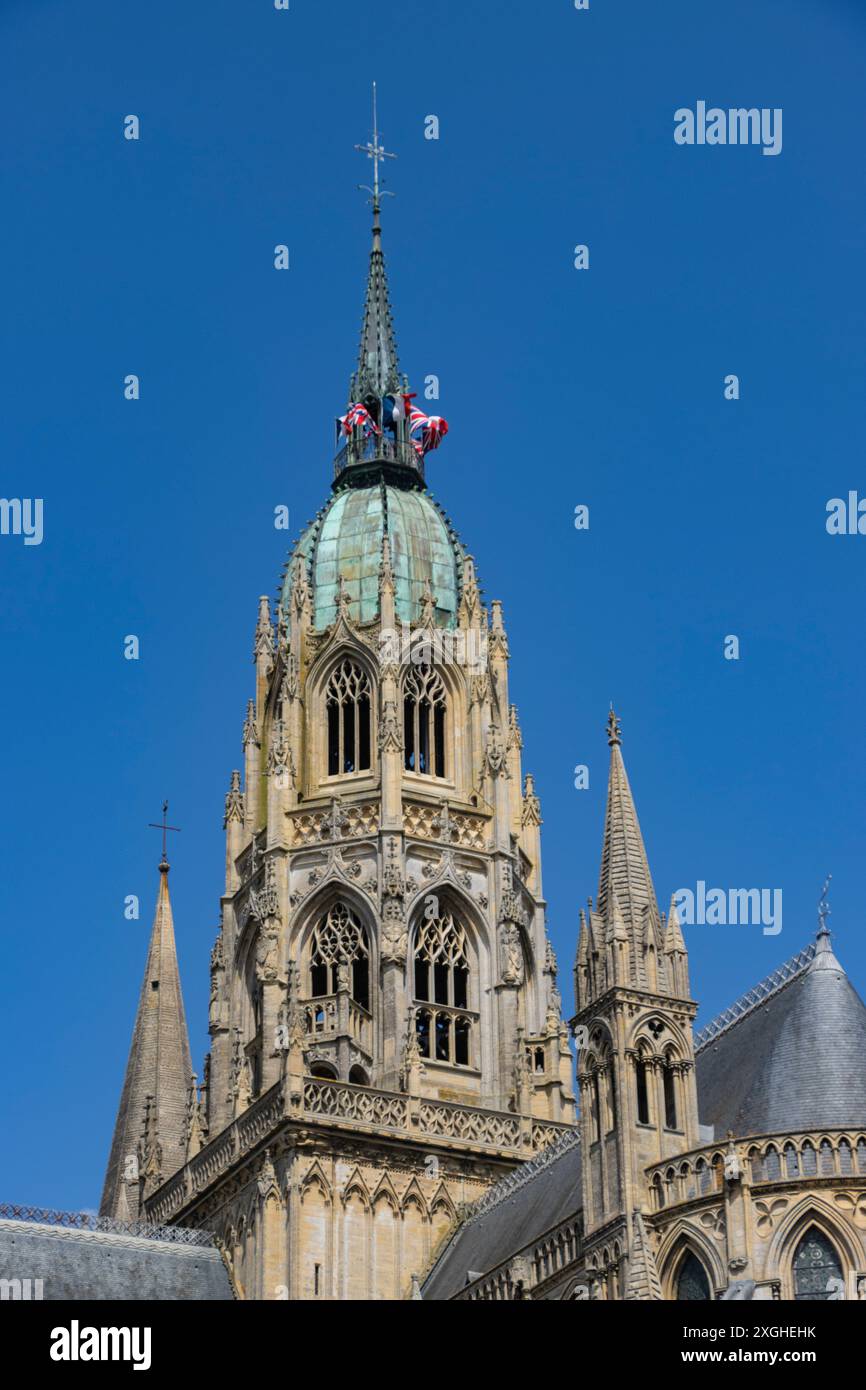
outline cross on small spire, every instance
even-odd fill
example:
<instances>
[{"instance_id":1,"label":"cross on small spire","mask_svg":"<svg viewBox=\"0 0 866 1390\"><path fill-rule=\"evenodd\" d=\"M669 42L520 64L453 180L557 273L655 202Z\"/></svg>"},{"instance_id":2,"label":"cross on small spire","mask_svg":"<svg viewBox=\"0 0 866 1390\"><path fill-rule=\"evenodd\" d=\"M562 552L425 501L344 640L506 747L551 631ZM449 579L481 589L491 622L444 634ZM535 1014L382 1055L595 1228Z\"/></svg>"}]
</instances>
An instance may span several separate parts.
<instances>
[{"instance_id":1,"label":"cross on small spire","mask_svg":"<svg viewBox=\"0 0 866 1390\"><path fill-rule=\"evenodd\" d=\"M832 913L827 900L832 875L828 875L823 885L821 896L818 906L819 935L828 934L827 919Z\"/></svg>"},{"instance_id":2,"label":"cross on small spire","mask_svg":"<svg viewBox=\"0 0 866 1390\"><path fill-rule=\"evenodd\" d=\"M162 830L162 857L160 867L164 866L168 868L167 853L166 835L168 831L173 831L179 833L181 828L167 825L168 801L164 800L162 809L163 815L161 823L149 823L147 828L156 828Z\"/></svg>"},{"instance_id":3,"label":"cross on small spire","mask_svg":"<svg viewBox=\"0 0 866 1390\"><path fill-rule=\"evenodd\" d=\"M373 162L374 171L372 188L365 184L358 187L371 194L374 213L374 217L378 220L380 204L380 196L395 196L389 192L380 192L379 173L379 164L386 159L393 159L397 158L396 154L386 151L380 143L377 120L377 103L376 82L372 83L373 129L372 141L364 145L355 145L356 150L367 155Z\"/></svg>"}]
</instances>

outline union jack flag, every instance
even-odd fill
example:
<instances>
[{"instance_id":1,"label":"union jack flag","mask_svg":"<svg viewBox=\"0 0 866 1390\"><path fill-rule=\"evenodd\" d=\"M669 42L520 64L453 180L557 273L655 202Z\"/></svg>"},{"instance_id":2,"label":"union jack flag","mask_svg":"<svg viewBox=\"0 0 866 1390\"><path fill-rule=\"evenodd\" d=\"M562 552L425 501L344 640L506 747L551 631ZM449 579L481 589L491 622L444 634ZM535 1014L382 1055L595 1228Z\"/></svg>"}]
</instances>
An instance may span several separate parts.
<instances>
[{"instance_id":1,"label":"union jack flag","mask_svg":"<svg viewBox=\"0 0 866 1390\"><path fill-rule=\"evenodd\" d=\"M425 453L437 449L448 430L448 423L442 416L429 416L422 431L422 446Z\"/></svg>"},{"instance_id":2,"label":"union jack flag","mask_svg":"<svg viewBox=\"0 0 866 1390\"><path fill-rule=\"evenodd\" d=\"M411 406L408 413L410 433L415 433L417 429L422 428L428 423L428 416L421 410L416 407Z\"/></svg>"},{"instance_id":3,"label":"union jack flag","mask_svg":"<svg viewBox=\"0 0 866 1390\"><path fill-rule=\"evenodd\" d=\"M338 417L341 433L346 436L350 435L353 429L361 426L378 434L381 432L366 407L360 403L352 403L344 416Z\"/></svg>"},{"instance_id":4,"label":"union jack flag","mask_svg":"<svg viewBox=\"0 0 866 1390\"><path fill-rule=\"evenodd\" d=\"M448 423L442 416L428 416L422 411L415 407L411 407L409 413L409 430L411 435L421 430L421 441L411 440L418 453L422 455L437 448L448 431Z\"/></svg>"}]
</instances>

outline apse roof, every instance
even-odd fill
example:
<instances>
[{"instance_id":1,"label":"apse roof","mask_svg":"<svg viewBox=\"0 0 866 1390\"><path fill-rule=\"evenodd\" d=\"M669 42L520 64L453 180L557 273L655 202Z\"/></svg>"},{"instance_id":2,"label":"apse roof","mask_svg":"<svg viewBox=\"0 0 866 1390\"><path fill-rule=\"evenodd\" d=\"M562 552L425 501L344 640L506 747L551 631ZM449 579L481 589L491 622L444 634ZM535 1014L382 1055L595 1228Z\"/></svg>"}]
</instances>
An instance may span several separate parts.
<instances>
[{"instance_id":1,"label":"apse roof","mask_svg":"<svg viewBox=\"0 0 866 1390\"><path fill-rule=\"evenodd\" d=\"M699 1036L695 1059L700 1123L714 1125L716 1138L724 1138L729 1130L736 1136L834 1128L862 1127L866 1122L866 1008L830 947L829 932L821 932L813 953L803 952L794 969L781 971L779 982L764 992L761 986L746 997L745 1007L728 1011L719 1027L712 1025Z\"/></svg>"}]
</instances>

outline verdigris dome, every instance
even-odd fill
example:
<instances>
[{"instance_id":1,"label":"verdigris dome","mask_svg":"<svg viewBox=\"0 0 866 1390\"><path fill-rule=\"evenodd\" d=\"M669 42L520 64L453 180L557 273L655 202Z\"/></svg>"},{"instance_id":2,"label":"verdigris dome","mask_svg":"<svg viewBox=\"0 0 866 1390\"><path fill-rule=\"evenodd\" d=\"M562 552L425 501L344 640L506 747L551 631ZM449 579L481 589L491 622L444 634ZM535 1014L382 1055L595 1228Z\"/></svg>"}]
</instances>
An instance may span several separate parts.
<instances>
[{"instance_id":1,"label":"verdigris dome","mask_svg":"<svg viewBox=\"0 0 866 1390\"><path fill-rule=\"evenodd\" d=\"M402 488L380 480L366 487L347 487L336 493L302 535L293 555L303 555L313 598L313 624L321 631L334 621L339 575L344 578L354 622L367 622L378 617L378 587L384 532L388 534L391 564L396 584L396 610L398 619L411 625L417 621L427 584L436 600L435 618L438 626L455 626L465 552L448 519L427 491L417 488ZM282 593L283 608L288 611L293 568L290 563Z\"/></svg>"},{"instance_id":2,"label":"verdigris dome","mask_svg":"<svg viewBox=\"0 0 866 1390\"><path fill-rule=\"evenodd\" d=\"M350 602L349 615L356 624L375 620L379 612L379 575L385 534L388 538L391 568L396 581L395 604L398 622L416 624L427 592L435 598L434 619L438 627L455 627L466 554L450 522L426 489L424 451L412 437L408 416L412 399L407 378L401 377L381 243L378 197L374 197L373 237L357 368L351 379L347 415L340 418L342 446L334 461L334 495L304 532L292 554L281 591L281 608L290 623L290 596L301 556L312 595L312 623L319 632L334 622L341 577Z\"/></svg>"}]
</instances>

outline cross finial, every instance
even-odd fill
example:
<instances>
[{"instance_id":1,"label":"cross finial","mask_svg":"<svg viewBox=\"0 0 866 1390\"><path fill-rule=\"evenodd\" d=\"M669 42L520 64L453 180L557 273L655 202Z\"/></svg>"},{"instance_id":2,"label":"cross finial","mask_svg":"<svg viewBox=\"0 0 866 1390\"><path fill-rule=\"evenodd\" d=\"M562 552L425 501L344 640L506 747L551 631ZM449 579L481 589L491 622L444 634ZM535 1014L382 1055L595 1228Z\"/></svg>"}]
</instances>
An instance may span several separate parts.
<instances>
[{"instance_id":1,"label":"cross finial","mask_svg":"<svg viewBox=\"0 0 866 1390\"><path fill-rule=\"evenodd\" d=\"M374 225L378 230L378 224L381 196L393 196L393 194L380 191L379 170L380 163L386 159L396 159L396 154L386 151L380 141L377 119L377 99L376 82L372 83L373 130L372 141L364 145L356 145L355 148L373 161L373 186L359 185L361 189L370 193L374 212Z\"/></svg>"},{"instance_id":2,"label":"cross finial","mask_svg":"<svg viewBox=\"0 0 866 1390\"><path fill-rule=\"evenodd\" d=\"M832 875L828 875L823 885L821 896L818 906L819 930L819 935L829 935L829 930L827 923L827 919L831 913L827 899Z\"/></svg>"},{"instance_id":3,"label":"cross finial","mask_svg":"<svg viewBox=\"0 0 866 1390\"><path fill-rule=\"evenodd\" d=\"M607 723L607 732L608 742L610 746L621 745L621 737L620 722L615 713L611 702Z\"/></svg>"},{"instance_id":4,"label":"cross finial","mask_svg":"<svg viewBox=\"0 0 866 1390\"><path fill-rule=\"evenodd\" d=\"M162 858L159 866L161 870L168 870L168 865L166 849L166 835L168 831L180 832L180 828L167 825L168 801L164 800L162 809L163 815L161 823L149 823L149 828L156 828L162 830Z\"/></svg>"}]
</instances>

